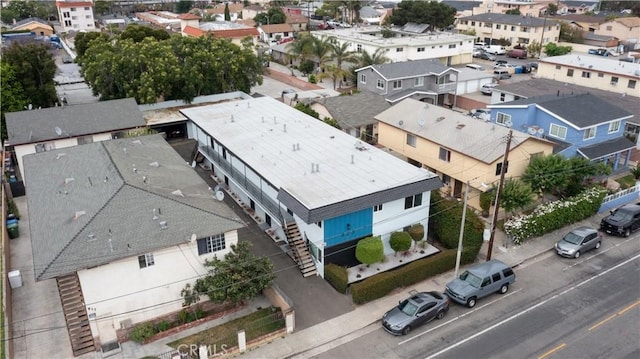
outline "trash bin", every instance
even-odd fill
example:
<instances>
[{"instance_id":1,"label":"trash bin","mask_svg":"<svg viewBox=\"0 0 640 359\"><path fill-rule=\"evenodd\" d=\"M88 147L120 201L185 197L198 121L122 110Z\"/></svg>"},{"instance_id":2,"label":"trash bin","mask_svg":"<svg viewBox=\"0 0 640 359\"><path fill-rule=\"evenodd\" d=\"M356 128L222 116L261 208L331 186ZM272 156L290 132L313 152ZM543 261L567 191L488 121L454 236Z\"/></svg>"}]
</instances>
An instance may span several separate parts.
<instances>
[{"instance_id":1,"label":"trash bin","mask_svg":"<svg viewBox=\"0 0 640 359\"><path fill-rule=\"evenodd\" d=\"M9 238L12 239L19 237L19 225L18 220L14 218L15 219L10 219L6 221L6 225L8 234L9 234Z\"/></svg>"}]
</instances>

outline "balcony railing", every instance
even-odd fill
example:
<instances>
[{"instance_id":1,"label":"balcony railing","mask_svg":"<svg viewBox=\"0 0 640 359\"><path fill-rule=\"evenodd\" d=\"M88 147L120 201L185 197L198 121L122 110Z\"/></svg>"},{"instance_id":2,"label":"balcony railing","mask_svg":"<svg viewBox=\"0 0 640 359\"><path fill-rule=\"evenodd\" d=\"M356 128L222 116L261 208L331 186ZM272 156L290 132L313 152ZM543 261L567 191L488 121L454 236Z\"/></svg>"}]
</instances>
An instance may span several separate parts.
<instances>
[{"instance_id":1,"label":"balcony railing","mask_svg":"<svg viewBox=\"0 0 640 359\"><path fill-rule=\"evenodd\" d=\"M429 90L436 92L440 94L443 93L447 93L455 91L456 87L456 83L454 82L448 82L450 83L440 84L429 84L428 87Z\"/></svg>"}]
</instances>

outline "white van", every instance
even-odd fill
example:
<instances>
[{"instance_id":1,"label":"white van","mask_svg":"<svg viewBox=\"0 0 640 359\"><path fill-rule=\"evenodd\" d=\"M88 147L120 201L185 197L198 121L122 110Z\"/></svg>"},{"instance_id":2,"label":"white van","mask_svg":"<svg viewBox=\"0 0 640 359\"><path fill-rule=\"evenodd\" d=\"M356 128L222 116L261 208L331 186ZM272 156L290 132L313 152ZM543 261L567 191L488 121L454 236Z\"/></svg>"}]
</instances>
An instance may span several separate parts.
<instances>
[{"instance_id":1,"label":"white van","mask_svg":"<svg viewBox=\"0 0 640 359\"><path fill-rule=\"evenodd\" d=\"M485 52L496 55L502 55L506 54L506 49L504 46L498 45L490 45L484 47Z\"/></svg>"}]
</instances>

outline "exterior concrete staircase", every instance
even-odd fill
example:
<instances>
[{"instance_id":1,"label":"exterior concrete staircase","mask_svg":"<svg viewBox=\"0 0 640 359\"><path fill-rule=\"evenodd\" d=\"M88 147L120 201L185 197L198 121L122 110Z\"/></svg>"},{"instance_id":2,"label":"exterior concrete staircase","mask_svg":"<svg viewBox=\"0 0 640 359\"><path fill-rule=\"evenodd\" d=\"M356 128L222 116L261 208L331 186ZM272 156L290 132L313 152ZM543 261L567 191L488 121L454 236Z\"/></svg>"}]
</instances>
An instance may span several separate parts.
<instances>
[{"instance_id":1,"label":"exterior concrete staircase","mask_svg":"<svg viewBox=\"0 0 640 359\"><path fill-rule=\"evenodd\" d=\"M56 278L60 297L66 322L73 353L74 357L87 353L96 351L95 345L91 330L79 280L76 273Z\"/></svg>"},{"instance_id":2,"label":"exterior concrete staircase","mask_svg":"<svg viewBox=\"0 0 640 359\"><path fill-rule=\"evenodd\" d=\"M290 250L288 252L289 255L297 264L302 273L303 277L307 277L318 274L313 259L296 223L292 222L287 224L285 231Z\"/></svg>"}]
</instances>

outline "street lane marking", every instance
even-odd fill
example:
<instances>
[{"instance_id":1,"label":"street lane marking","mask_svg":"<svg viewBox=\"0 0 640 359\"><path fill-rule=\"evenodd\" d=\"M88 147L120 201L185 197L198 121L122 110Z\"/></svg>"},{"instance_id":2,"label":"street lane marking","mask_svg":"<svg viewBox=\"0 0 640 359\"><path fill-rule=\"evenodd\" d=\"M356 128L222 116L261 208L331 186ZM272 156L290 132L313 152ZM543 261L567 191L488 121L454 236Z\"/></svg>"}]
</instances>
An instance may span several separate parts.
<instances>
[{"instance_id":1,"label":"street lane marking","mask_svg":"<svg viewBox=\"0 0 640 359\"><path fill-rule=\"evenodd\" d=\"M637 255L622 262L594 276L583 281L578 284L566 289L559 293L554 295L549 298L534 305L529 308L503 320L477 333L451 345L425 358L428 359L432 359L478 337L519 317L557 298L582 286L610 272L639 258L640 258L640 254Z\"/></svg>"},{"instance_id":2,"label":"street lane marking","mask_svg":"<svg viewBox=\"0 0 640 359\"><path fill-rule=\"evenodd\" d=\"M630 310L634 307L638 305L640 305L640 300L639 300L616 313L615 313L595 324L589 328L588 327L588 331L591 331L595 329L604 324L610 320L618 316L622 315L626 312Z\"/></svg>"},{"instance_id":3,"label":"street lane marking","mask_svg":"<svg viewBox=\"0 0 640 359\"><path fill-rule=\"evenodd\" d=\"M538 357L538 359L543 359L556 352L560 350L566 346L566 343L563 343L558 346L548 351L541 356Z\"/></svg>"}]
</instances>

